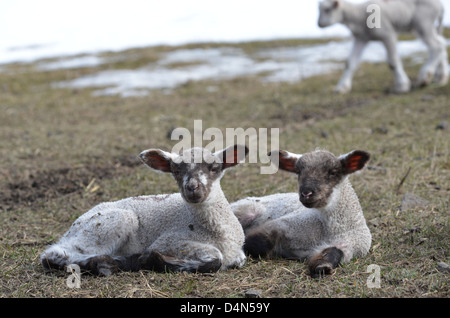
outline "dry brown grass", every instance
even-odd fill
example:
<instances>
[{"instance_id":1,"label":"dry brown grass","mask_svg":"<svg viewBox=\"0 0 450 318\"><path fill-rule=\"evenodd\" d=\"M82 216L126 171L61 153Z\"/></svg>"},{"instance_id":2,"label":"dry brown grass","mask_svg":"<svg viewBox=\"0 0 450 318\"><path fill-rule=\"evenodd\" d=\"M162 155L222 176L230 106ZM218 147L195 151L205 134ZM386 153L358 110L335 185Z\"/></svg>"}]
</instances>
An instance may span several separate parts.
<instances>
[{"instance_id":1,"label":"dry brown grass","mask_svg":"<svg viewBox=\"0 0 450 318\"><path fill-rule=\"evenodd\" d=\"M438 270L438 262L449 262L449 204L450 182L449 129L435 129L440 122L449 121L449 103L450 85L416 90L406 95L394 95L383 92L393 83L390 71L386 65L365 65L358 71L352 94L342 96L330 93L340 74L324 75L293 84L262 84L256 76L224 81L208 81L186 84L168 95L158 90L143 98L91 97L90 90L56 89L50 83L74 78L106 68L133 68L153 60L162 52L172 49L165 47L134 50L119 53L126 58L119 63L91 68L45 72L36 70L35 64L8 65L0 75L0 153L2 160L0 171L0 297L243 297L247 289L259 289L264 297L449 297L449 274ZM162 274L145 271L102 277L82 276L80 289L69 289L65 283L69 273L45 273L39 262L39 255L48 244L58 239L78 216L97 203L137 195L178 191L170 176L152 173L134 160L137 153L151 146L169 149L176 143L166 137L173 127L193 128L193 119L203 119L203 127L280 128L280 146L294 152L305 152L320 147L336 153L344 153L357 148L369 151L372 155L368 170L351 178L374 236L369 256L351 262L338 269L335 275L321 279L310 279L302 262L283 260L249 260L243 268L208 275L179 273ZM272 175L259 175L257 165L245 164L227 173L222 183L225 194L232 201L248 196L296 190L296 178L283 172ZM407 191L429 200L429 206L405 211L398 210L402 196ZM368 289L366 268L370 263L381 266L381 289ZM410 76L414 78L419 67L405 62ZM274 47L281 44L268 42L262 47ZM214 93L206 91L207 86L216 86ZM410 172L399 189L399 185L409 168ZM251 44L242 44L251 53Z\"/></svg>"}]
</instances>

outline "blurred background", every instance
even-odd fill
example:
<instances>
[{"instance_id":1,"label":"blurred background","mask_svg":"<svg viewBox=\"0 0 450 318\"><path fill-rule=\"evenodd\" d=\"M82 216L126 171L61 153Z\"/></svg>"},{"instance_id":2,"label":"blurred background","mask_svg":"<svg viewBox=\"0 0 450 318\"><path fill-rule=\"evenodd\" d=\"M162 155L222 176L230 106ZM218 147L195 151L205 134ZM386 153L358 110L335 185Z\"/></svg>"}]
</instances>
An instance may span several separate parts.
<instances>
[{"instance_id":1,"label":"blurred background","mask_svg":"<svg viewBox=\"0 0 450 318\"><path fill-rule=\"evenodd\" d=\"M190 0L149 1L135 0L122 1L114 0L85 0L69 1L47 0L1 0L0 5L0 63L20 61L31 61L36 59L83 53L91 53L108 50L121 50L129 48L163 44L177 45L195 42L225 42L260 40L268 40L284 38L345 36L349 34L345 27L338 25L324 29L317 28L318 6L319 0L286 0L270 1L266 0L224 1ZM450 26L450 0L442 0L446 10L445 25ZM362 0L351 0L356 3Z\"/></svg>"}]
</instances>

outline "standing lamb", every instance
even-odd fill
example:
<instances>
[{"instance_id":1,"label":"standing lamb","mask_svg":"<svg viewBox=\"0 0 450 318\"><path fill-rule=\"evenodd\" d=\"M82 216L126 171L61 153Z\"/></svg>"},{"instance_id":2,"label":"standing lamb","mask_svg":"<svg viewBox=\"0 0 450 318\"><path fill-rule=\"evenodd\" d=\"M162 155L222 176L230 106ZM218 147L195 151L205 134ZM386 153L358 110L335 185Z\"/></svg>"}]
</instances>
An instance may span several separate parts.
<instances>
[{"instance_id":1,"label":"standing lamb","mask_svg":"<svg viewBox=\"0 0 450 318\"><path fill-rule=\"evenodd\" d=\"M374 0L357 4L348 2L344 0L325 0L319 3L319 14L318 25L323 28L336 23L341 23L347 26L355 37L352 51L347 61L345 71L334 91L344 93L351 91L353 75L359 65L362 53L367 43L372 40L381 41L385 46L387 53L387 61L394 74L395 80L394 91L400 93L409 91L411 87L410 81L402 66L402 62L397 51L397 33L415 31L427 46L429 51L428 59L421 69L417 81L417 86L427 85L433 80L441 85L446 85L449 77L448 60L445 40L442 35L443 5L437 0ZM378 15L371 16L379 8L379 26L373 21ZM434 24L438 22L438 28Z\"/></svg>"},{"instance_id":2,"label":"standing lamb","mask_svg":"<svg viewBox=\"0 0 450 318\"><path fill-rule=\"evenodd\" d=\"M341 261L347 262L354 257L361 257L367 254L371 245L371 235L366 223L358 198L352 187L348 178L350 174L363 168L370 156L367 152L356 150L344 155L337 157L326 151L319 150L311 153L299 155L284 151L271 152L279 158L279 167L286 171L296 173L298 177L299 193L288 193L276 194L263 197L253 197L240 200L231 204L233 210L243 226L246 238L244 250L254 257L265 257L278 256L295 259L307 259L311 276L316 277L322 274L331 274Z\"/></svg>"},{"instance_id":3,"label":"standing lamb","mask_svg":"<svg viewBox=\"0 0 450 318\"><path fill-rule=\"evenodd\" d=\"M233 267L241 267L245 262L246 257L243 251L244 235L241 225L233 213L220 185L220 181L226 169L236 165L245 158L248 152L247 147L236 145L215 153L203 148L193 148L185 151L180 155L156 149L150 149L142 152L139 157L148 166L158 171L171 173L177 182L181 193L132 197L113 202L101 203L79 217L57 243L49 247L41 256L41 264L48 269L53 268L62 269L71 264L77 264L82 269L97 275L110 275L119 269L124 270L148 269L158 271L166 271L212 272Z\"/></svg>"}]
</instances>

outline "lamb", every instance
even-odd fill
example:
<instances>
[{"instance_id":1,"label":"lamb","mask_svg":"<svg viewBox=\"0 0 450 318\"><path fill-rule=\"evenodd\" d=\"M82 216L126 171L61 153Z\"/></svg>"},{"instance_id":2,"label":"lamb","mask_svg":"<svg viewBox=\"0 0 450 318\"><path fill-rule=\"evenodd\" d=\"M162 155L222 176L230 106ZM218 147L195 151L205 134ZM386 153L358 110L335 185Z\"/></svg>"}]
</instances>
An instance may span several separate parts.
<instances>
[{"instance_id":1,"label":"lamb","mask_svg":"<svg viewBox=\"0 0 450 318\"><path fill-rule=\"evenodd\" d=\"M371 0L367 2L358 4L348 2L344 0L323 0L319 5L319 11L318 26L323 28L336 23L341 23L347 26L354 36L354 42L352 50L347 61L345 70L335 89L337 93L346 93L351 90L353 75L359 65L362 53L367 43L372 40L381 41L387 50L387 61L394 74L394 91L398 93L408 92L411 87L411 82L404 70L401 60L397 52L396 44L397 40L397 33L402 32L415 31L429 49L429 56L419 73L416 86L424 86L430 84L432 80L443 86L447 84L449 76L448 59L445 40L442 34L443 7L439 0ZM379 15L376 15L374 10L379 10ZM438 27L434 26L437 21Z\"/></svg>"},{"instance_id":2,"label":"lamb","mask_svg":"<svg viewBox=\"0 0 450 318\"><path fill-rule=\"evenodd\" d=\"M235 145L214 153L204 148L193 148L178 154L168 152L158 149L150 149L142 152L139 157L148 167L160 172L171 173L177 182L181 193L140 196L128 198L113 202L101 203L79 217L57 243L49 247L40 257L44 269L63 269L71 264L77 264L82 270L97 275L107 276L119 270L136 271L142 269L161 271L214 272L232 267L241 267L245 263L246 257L243 251L244 235L242 227L233 213L220 185L220 181L226 169L235 166L244 159L248 152L247 146Z\"/></svg>"},{"instance_id":3,"label":"lamb","mask_svg":"<svg viewBox=\"0 0 450 318\"><path fill-rule=\"evenodd\" d=\"M358 198L351 185L348 176L364 167L370 156L366 151L356 150L338 157L327 151L320 150L300 155L281 150L270 153L271 159L279 158L279 167L283 170L297 174L300 193L283 193L260 197L245 198L231 204L232 209L244 228L245 238L244 250L253 257L282 257L290 259L307 260L311 277L332 274L341 261L348 262L354 257L361 257L367 254L371 245L371 234L364 217Z\"/></svg>"}]
</instances>

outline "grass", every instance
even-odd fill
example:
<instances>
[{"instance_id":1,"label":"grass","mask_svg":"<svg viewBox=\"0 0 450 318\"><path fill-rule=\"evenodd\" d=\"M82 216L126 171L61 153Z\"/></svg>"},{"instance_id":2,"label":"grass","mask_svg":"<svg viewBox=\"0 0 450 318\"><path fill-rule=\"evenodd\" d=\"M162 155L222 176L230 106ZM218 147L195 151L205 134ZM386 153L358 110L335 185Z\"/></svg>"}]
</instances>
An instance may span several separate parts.
<instances>
[{"instance_id":1,"label":"grass","mask_svg":"<svg viewBox=\"0 0 450 318\"><path fill-rule=\"evenodd\" d=\"M37 63L5 65L0 73L0 153L2 160L0 171L0 297L243 297L247 289L258 289L267 297L449 297L449 274L438 270L438 262L449 262L449 204L450 182L449 129L436 129L439 123L449 121L450 109L449 99L450 87L429 87L401 95L385 93L394 80L386 64L365 64L357 71L352 94L336 95L331 92L341 73L318 76L296 83L263 83L255 76L219 81L190 82L170 92L152 91L148 97L122 98L117 96L91 97L92 89L62 89L52 87L51 83L73 79L102 70L136 68L156 60L175 47L151 47L104 54L116 61L90 68L38 71ZM311 280L303 263L289 260L249 260L243 268L210 274L123 272L110 277L81 276L81 289L71 289L66 286L67 273L45 273L39 262L39 256L48 244L57 240L77 217L99 202L114 200L130 196L178 191L170 176L153 173L139 164L135 155L151 146L170 150L176 142L166 138L173 127L185 127L192 131L194 119L203 119L203 128L217 127L224 131L228 127L280 128L280 148L299 153L323 147L337 154L360 148L373 154L367 170L352 177L353 185L360 198L373 238L371 252L364 258L356 259L338 269L334 276ZM296 178L283 172L272 175L260 175L258 164L246 164L227 173L221 183L229 201L252 195L262 195L296 190ZM232 44L250 54L260 49L312 43L299 40ZM428 206L404 211L399 209L403 193L415 193L430 202ZM381 288L371 289L366 286L369 264L378 264L381 270ZM414 79L419 67L405 60L406 71ZM213 43L201 47L222 45Z\"/></svg>"}]
</instances>

